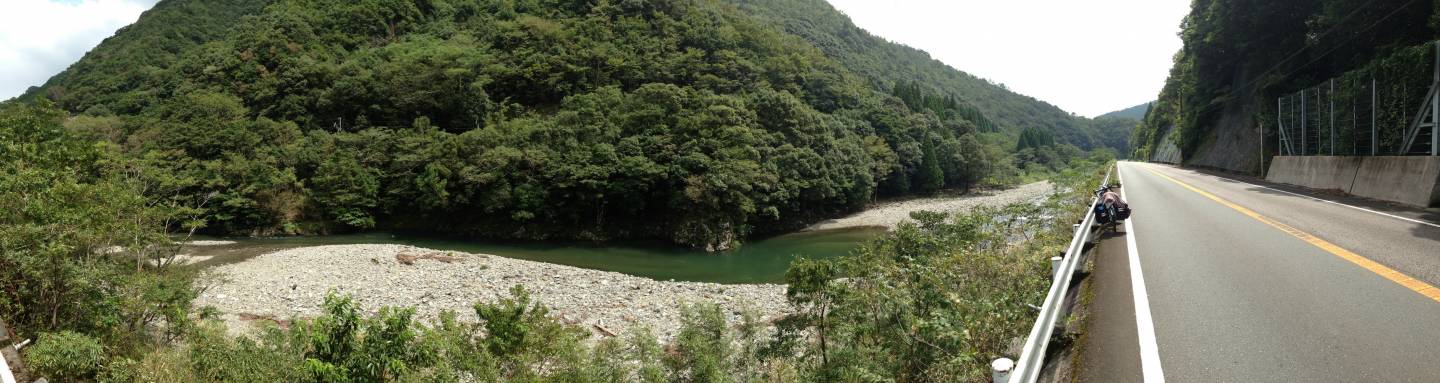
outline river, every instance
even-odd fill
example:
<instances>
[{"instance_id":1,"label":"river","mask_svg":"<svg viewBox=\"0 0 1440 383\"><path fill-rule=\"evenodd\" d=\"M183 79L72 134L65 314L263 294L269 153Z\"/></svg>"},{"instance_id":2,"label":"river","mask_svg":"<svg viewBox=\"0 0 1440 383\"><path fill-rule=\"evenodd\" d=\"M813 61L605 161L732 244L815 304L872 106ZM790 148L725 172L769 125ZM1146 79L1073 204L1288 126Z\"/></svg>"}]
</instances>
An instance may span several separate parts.
<instances>
[{"instance_id":1,"label":"river","mask_svg":"<svg viewBox=\"0 0 1440 383\"><path fill-rule=\"evenodd\" d=\"M223 239L237 242L231 245L190 247L185 251L193 255L215 257L196 265L203 267L216 264L236 262L276 250L308 246L354 244L399 244L435 249L485 254L615 272L661 280L725 283L782 283L788 265L797 257L824 258L846 255L862 243L884 233L882 228L851 228L793 233L751 241L735 250L718 253L708 253L661 245L637 245L633 244L601 245L573 243L512 242L446 238L382 232L308 237L255 238L194 238L199 239Z\"/></svg>"}]
</instances>

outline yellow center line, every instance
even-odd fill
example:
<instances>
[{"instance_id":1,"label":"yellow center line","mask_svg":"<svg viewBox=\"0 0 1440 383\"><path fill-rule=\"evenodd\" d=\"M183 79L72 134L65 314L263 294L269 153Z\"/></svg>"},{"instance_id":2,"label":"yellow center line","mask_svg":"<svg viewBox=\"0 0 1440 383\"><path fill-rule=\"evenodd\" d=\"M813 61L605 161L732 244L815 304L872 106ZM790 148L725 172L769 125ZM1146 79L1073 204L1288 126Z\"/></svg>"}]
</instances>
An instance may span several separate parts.
<instances>
[{"instance_id":1,"label":"yellow center line","mask_svg":"<svg viewBox=\"0 0 1440 383\"><path fill-rule=\"evenodd\" d=\"M1440 303L1440 289L1395 270L1295 228L1259 214L1254 211L1231 202L1152 169L1146 170L1216 202L1231 208L1241 213L1287 233L1325 251L1359 266L1393 282L1427 297Z\"/></svg>"}]
</instances>

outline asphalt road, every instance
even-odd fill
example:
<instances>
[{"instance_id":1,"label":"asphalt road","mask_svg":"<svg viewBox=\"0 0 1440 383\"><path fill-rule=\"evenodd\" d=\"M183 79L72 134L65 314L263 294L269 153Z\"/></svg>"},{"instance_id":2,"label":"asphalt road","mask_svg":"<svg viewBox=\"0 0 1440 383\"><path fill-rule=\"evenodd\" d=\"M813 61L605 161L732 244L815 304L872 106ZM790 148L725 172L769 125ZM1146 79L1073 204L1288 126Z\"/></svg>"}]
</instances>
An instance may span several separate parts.
<instances>
[{"instance_id":1,"label":"asphalt road","mask_svg":"<svg viewBox=\"0 0 1440 383\"><path fill-rule=\"evenodd\" d=\"M1304 191L1271 185L1259 186L1194 171L1153 164L1121 163L1119 167L1126 199L1134 209L1130 231L1103 239L1098 247L1091 313L1080 378L1092 382L1141 381L1144 368L1170 382L1440 382L1440 302L1432 286L1440 286L1440 231L1434 210L1407 209L1330 197L1315 198L1287 193ZM1147 297L1134 295L1125 237L1132 235ZM1147 338L1137 320L1135 300L1148 302L1154 338ZM1155 363L1142 363L1146 341L1153 345ZM1394 217L1347 207L1334 201L1379 210Z\"/></svg>"}]
</instances>

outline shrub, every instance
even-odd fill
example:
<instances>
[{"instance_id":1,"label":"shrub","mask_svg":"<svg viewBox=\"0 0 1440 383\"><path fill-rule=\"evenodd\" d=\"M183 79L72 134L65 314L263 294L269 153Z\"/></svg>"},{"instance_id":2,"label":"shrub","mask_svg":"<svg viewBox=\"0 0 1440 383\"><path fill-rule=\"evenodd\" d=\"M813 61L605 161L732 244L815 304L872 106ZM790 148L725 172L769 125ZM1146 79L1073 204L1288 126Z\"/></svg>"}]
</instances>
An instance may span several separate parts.
<instances>
[{"instance_id":1,"label":"shrub","mask_svg":"<svg viewBox=\"0 0 1440 383\"><path fill-rule=\"evenodd\" d=\"M25 352L26 363L38 373L59 381L70 381L93 378L106 362L105 350L96 339L86 335L69 331L40 334L36 343Z\"/></svg>"},{"instance_id":2,"label":"shrub","mask_svg":"<svg viewBox=\"0 0 1440 383\"><path fill-rule=\"evenodd\" d=\"M734 364L732 356L735 352L731 346L732 340L723 315L719 307L712 304L699 304L682 308L682 327L674 342L672 350L664 359L666 367L671 371L670 381L680 382L727 382L732 381L730 374Z\"/></svg>"}]
</instances>

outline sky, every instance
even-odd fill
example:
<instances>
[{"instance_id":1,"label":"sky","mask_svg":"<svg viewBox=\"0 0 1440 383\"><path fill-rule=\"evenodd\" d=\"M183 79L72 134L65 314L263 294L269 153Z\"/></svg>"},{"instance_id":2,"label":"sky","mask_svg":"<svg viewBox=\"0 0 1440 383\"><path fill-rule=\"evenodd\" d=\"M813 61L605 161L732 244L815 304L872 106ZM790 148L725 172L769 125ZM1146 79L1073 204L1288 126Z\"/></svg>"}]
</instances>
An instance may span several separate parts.
<instances>
[{"instance_id":1,"label":"sky","mask_svg":"<svg viewBox=\"0 0 1440 383\"><path fill-rule=\"evenodd\" d=\"M1006 85L1010 90L1044 100L1072 113L1090 117L1155 100L1168 74L1174 54L1182 47L1178 34L1181 21L1189 10L1189 0L827 0L861 27L880 37L929 52L932 57L965 72Z\"/></svg>"},{"instance_id":2,"label":"sky","mask_svg":"<svg viewBox=\"0 0 1440 383\"><path fill-rule=\"evenodd\" d=\"M158 0L4 0L4 11L0 13L0 101L20 95L29 87L38 85L63 70L121 27L133 23L143 11L150 8Z\"/></svg>"},{"instance_id":3,"label":"sky","mask_svg":"<svg viewBox=\"0 0 1440 383\"><path fill-rule=\"evenodd\" d=\"M933 57L962 71L1006 85L1010 89L1054 104L1065 110L1089 117L1147 102L1156 98L1181 43L1176 34L1191 1L1187 0L828 0L861 27L881 37L927 51ZM28 87L38 85L65 68L119 28L133 22L158 0L5 0L5 12L0 13L0 101L19 95Z\"/></svg>"}]
</instances>

